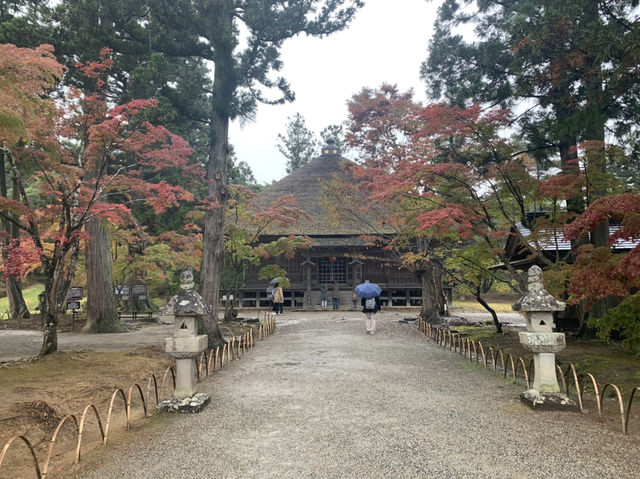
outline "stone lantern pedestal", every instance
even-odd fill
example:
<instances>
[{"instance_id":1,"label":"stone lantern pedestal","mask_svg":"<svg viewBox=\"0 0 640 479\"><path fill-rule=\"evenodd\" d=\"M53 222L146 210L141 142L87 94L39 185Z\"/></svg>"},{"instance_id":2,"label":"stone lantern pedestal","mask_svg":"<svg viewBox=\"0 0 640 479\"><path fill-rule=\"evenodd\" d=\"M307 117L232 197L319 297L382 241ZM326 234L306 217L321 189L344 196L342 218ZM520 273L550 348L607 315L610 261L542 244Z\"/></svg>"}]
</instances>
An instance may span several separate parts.
<instances>
[{"instance_id":1,"label":"stone lantern pedestal","mask_svg":"<svg viewBox=\"0 0 640 479\"><path fill-rule=\"evenodd\" d=\"M199 412L210 400L209 396L196 390L197 381L196 358L207 348L208 340L207 335L197 335L197 321L209 311L209 307L205 304L203 299L193 288L194 284L192 271L188 269L181 274L181 291L168 303L173 305L174 323L174 336L165 340L166 352L176 360L176 383L173 397L159 402L158 409L162 412Z\"/></svg>"},{"instance_id":2,"label":"stone lantern pedestal","mask_svg":"<svg viewBox=\"0 0 640 479\"><path fill-rule=\"evenodd\" d=\"M537 408L563 408L576 406L569 398L561 392L557 379L556 372L555 353L564 349L566 345L564 333L554 333L553 312L565 310L566 304L559 301L543 289L542 270L537 266L532 266L528 273L528 291L517 303L512 306L513 310L521 312L527 320L527 332L519 332L519 339L524 348L533 352L534 364L534 376L533 387L520 395L521 399L532 407Z\"/></svg>"}]
</instances>

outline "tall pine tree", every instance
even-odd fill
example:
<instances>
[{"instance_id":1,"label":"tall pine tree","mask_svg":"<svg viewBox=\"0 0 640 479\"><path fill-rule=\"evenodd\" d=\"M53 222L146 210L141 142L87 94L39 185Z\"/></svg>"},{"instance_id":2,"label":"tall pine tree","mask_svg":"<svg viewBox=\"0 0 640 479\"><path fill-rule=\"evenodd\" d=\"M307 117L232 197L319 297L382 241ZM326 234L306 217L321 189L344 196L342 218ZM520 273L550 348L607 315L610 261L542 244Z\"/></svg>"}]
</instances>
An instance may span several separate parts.
<instances>
[{"instance_id":1,"label":"tall pine tree","mask_svg":"<svg viewBox=\"0 0 640 479\"><path fill-rule=\"evenodd\" d=\"M286 126L286 134L278 134L278 142L277 146L279 150L287 159L286 173L290 173L307 163L317 154L317 141L313 132L306 127L306 123L304 117L298 112L293 117L289 117Z\"/></svg>"}]
</instances>

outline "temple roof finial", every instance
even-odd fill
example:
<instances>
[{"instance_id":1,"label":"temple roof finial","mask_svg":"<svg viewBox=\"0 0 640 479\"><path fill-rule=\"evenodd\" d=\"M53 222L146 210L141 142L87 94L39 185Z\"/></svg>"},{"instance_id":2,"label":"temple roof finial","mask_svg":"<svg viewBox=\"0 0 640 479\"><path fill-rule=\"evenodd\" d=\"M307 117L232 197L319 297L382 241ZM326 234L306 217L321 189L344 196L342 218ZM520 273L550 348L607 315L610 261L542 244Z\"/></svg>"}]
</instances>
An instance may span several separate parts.
<instances>
[{"instance_id":1,"label":"temple roof finial","mask_svg":"<svg viewBox=\"0 0 640 479\"><path fill-rule=\"evenodd\" d=\"M342 154L336 144L336 142L334 138L328 138L326 141L326 145L322 148L321 155L322 156L339 156Z\"/></svg>"}]
</instances>

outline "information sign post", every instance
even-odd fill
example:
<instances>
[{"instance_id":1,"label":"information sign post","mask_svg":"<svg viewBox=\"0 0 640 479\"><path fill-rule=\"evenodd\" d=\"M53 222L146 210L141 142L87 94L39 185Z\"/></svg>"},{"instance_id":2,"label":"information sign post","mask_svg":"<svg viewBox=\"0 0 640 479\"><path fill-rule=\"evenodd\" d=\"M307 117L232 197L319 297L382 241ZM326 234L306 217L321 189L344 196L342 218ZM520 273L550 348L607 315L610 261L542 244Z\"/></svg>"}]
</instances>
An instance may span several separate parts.
<instances>
[{"instance_id":1,"label":"information sign post","mask_svg":"<svg viewBox=\"0 0 640 479\"><path fill-rule=\"evenodd\" d=\"M75 329L75 322L77 314L77 310L80 309L80 302L83 298L83 287L72 287L67 298L66 304L66 308L72 310L72 331L76 330Z\"/></svg>"}]
</instances>

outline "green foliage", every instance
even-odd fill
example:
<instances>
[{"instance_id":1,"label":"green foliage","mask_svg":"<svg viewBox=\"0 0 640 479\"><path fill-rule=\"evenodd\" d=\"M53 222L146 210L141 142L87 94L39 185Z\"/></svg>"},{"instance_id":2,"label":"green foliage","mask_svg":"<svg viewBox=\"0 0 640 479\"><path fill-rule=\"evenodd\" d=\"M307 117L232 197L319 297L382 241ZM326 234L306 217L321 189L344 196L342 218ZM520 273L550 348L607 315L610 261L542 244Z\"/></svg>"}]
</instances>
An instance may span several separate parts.
<instances>
[{"instance_id":1,"label":"green foliage","mask_svg":"<svg viewBox=\"0 0 640 479\"><path fill-rule=\"evenodd\" d=\"M295 113L293 117L289 117L287 122L285 134L278 134L279 143L277 145L279 151L284 155L287 160L286 172L289 173L299 168L307 163L317 155L318 143L312 131L307 128L304 117L299 113Z\"/></svg>"},{"instance_id":2,"label":"green foliage","mask_svg":"<svg viewBox=\"0 0 640 479\"><path fill-rule=\"evenodd\" d=\"M504 334L497 333L493 327L485 325L479 323L472 326L459 326L454 329L463 336L468 338L474 341L483 340L489 338L502 337Z\"/></svg>"},{"instance_id":3,"label":"green foliage","mask_svg":"<svg viewBox=\"0 0 640 479\"><path fill-rule=\"evenodd\" d=\"M558 298L566 298L573 271L572 265L562 261L560 261L551 265L544 270L544 287L549 293Z\"/></svg>"},{"instance_id":4,"label":"green foliage","mask_svg":"<svg viewBox=\"0 0 640 479\"><path fill-rule=\"evenodd\" d=\"M50 15L50 2L38 0L0 0L0 43L10 43L20 47L32 48L45 43L52 43L50 40L50 32L41 20Z\"/></svg>"},{"instance_id":5,"label":"green foliage","mask_svg":"<svg viewBox=\"0 0 640 479\"><path fill-rule=\"evenodd\" d=\"M286 270L277 265L273 264L269 264L262 268L259 273L258 277L262 280L270 280L276 277L280 279L279 285L284 288L288 287L290 286L290 282L286 275Z\"/></svg>"},{"instance_id":6,"label":"green foliage","mask_svg":"<svg viewBox=\"0 0 640 479\"><path fill-rule=\"evenodd\" d=\"M616 336L622 338L622 344L636 351L640 350L640 293L635 294L626 298L617 307L610 310L601 318L591 318L588 322L589 327L596 329L598 337L605 341L611 341L612 337Z\"/></svg>"},{"instance_id":7,"label":"green foliage","mask_svg":"<svg viewBox=\"0 0 640 479\"><path fill-rule=\"evenodd\" d=\"M435 31L429 46L429 56L422 66L421 72L432 98L467 107L476 100L507 108L527 100L527 112L516 120L521 134L537 162L544 167L559 153L564 168L576 156L572 148L581 140L604 141L605 125L615 130L620 145L637 151L637 120L639 113L639 78L634 73L640 55L636 0L618 0L614 2L595 2L591 0L552 0L541 3L528 0L500 1L446 0L441 5ZM473 35L462 34L473 30Z\"/></svg>"},{"instance_id":8,"label":"green foliage","mask_svg":"<svg viewBox=\"0 0 640 479\"><path fill-rule=\"evenodd\" d=\"M245 161L239 161L235 153L235 149L231 145L228 157L228 183L232 185L238 185L247 187L257 193L261 188L261 186L257 184L256 180L250 167Z\"/></svg>"},{"instance_id":9,"label":"green foliage","mask_svg":"<svg viewBox=\"0 0 640 479\"><path fill-rule=\"evenodd\" d=\"M228 206L224 240L225 258L222 280L222 288L237 292L243 285L244 271L251 266L260 266L262 263L281 256L292 258L298 249L309 247L310 243L309 238L300 236L283 236L269 242L262 242L260 237L272 224L281 228L295 223L307 215L295 206L295 201L290 197L279 198L272 205L264 206L257 203L255 193L245 187L235 185L230 187L231 199ZM271 279L275 277L286 277L286 271L274 264L264 266L259 271L260 279Z\"/></svg>"},{"instance_id":10,"label":"green foliage","mask_svg":"<svg viewBox=\"0 0 640 479\"><path fill-rule=\"evenodd\" d=\"M343 157L348 152L349 148L345 135L346 135L344 125L333 124L335 125L329 125L322 130L319 135L322 141L326 144L328 139L333 139L336 147L337 147Z\"/></svg>"},{"instance_id":11,"label":"green foliage","mask_svg":"<svg viewBox=\"0 0 640 479\"><path fill-rule=\"evenodd\" d=\"M487 293L497 279L504 283L507 281L499 271L492 271L488 268L495 263L495 256L483 243L475 243L459 244L460 247L449 251L449 255L444 262L445 270L449 277L451 282L455 284L458 293L468 295L474 295L478 293Z\"/></svg>"},{"instance_id":12,"label":"green foliage","mask_svg":"<svg viewBox=\"0 0 640 479\"><path fill-rule=\"evenodd\" d=\"M165 243L157 243L146 246L142 254L129 255L120 257L113 262L113 273L115 278L122 279L130 277L132 273L144 271L146 280L150 282L164 282L166 279L166 271L181 271L186 265L195 268L199 266L199 259L190 254L182 254L170 248L169 244Z\"/></svg>"}]
</instances>

